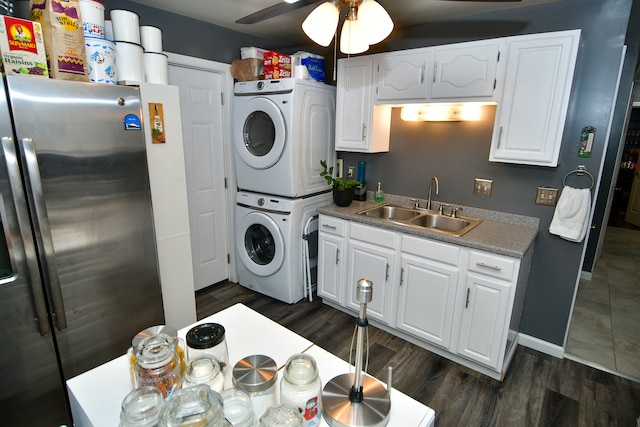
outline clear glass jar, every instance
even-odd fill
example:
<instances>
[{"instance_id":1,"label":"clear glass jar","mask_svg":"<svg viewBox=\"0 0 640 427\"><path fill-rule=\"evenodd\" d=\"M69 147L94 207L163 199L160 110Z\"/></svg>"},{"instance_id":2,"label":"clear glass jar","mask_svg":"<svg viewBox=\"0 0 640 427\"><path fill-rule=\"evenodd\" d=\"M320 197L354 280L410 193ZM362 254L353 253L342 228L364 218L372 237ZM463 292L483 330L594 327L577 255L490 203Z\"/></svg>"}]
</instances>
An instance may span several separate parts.
<instances>
[{"instance_id":1,"label":"clear glass jar","mask_svg":"<svg viewBox=\"0 0 640 427\"><path fill-rule=\"evenodd\" d=\"M213 390L219 393L222 393L224 386L224 378L219 363L215 357L211 355L203 355L189 360L183 381L183 388L194 386L200 384L206 384Z\"/></svg>"},{"instance_id":2,"label":"clear glass jar","mask_svg":"<svg viewBox=\"0 0 640 427\"><path fill-rule=\"evenodd\" d=\"M253 405L250 396L245 392L237 388L231 388L224 391L222 394L224 409L224 417L230 422L233 427L255 427L256 422L253 409Z\"/></svg>"},{"instance_id":3,"label":"clear glass jar","mask_svg":"<svg viewBox=\"0 0 640 427\"><path fill-rule=\"evenodd\" d=\"M205 385L199 385L178 390L168 399L160 417L159 427L176 427L180 426L189 427L232 427L224 418L222 397Z\"/></svg>"},{"instance_id":4,"label":"clear glass jar","mask_svg":"<svg viewBox=\"0 0 640 427\"><path fill-rule=\"evenodd\" d=\"M295 354L289 358L283 370L283 377L280 384L280 402L291 406L298 409L309 427L315 427L319 426L321 419L321 406L322 384L319 375L316 362L312 356L304 354Z\"/></svg>"},{"instance_id":5,"label":"clear glass jar","mask_svg":"<svg viewBox=\"0 0 640 427\"><path fill-rule=\"evenodd\" d=\"M164 406L164 397L158 388L151 386L145 386L134 390L126 395L121 405L120 427L156 427L158 424L159 417Z\"/></svg>"},{"instance_id":6,"label":"clear glass jar","mask_svg":"<svg viewBox=\"0 0 640 427\"><path fill-rule=\"evenodd\" d=\"M213 355L218 361L225 377L230 376L228 348L225 337L225 330L222 325L215 323L206 323L197 325L189 330L186 335L187 355L187 360L203 355Z\"/></svg>"},{"instance_id":7,"label":"clear glass jar","mask_svg":"<svg viewBox=\"0 0 640 427\"><path fill-rule=\"evenodd\" d=\"M296 408L286 404L281 404L281 405L270 407L259 420L257 427L305 427L306 425L305 421Z\"/></svg>"},{"instance_id":8,"label":"clear glass jar","mask_svg":"<svg viewBox=\"0 0 640 427\"><path fill-rule=\"evenodd\" d=\"M175 340L165 334L161 334L148 336L138 343L135 354L136 358L134 369L135 380L137 388L145 386L154 386L158 388L165 398L169 397L173 392L181 387L182 379L180 372L180 361L175 348Z\"/></svg>"},{"instance_id":9,"label":"clear glass jar","mask_svg":"<svg viewBox=\"0 0 640 427\"><path fill-rule=\"evenodd\" d=\"M234 386L243 390L250 396L253 405L255 418L259 419L268 408L277 404L276 390L277 370L277 365L273 359L264 355L252 355L244 358L237 362L233 369L233 382Z\"/></svg>"}]
</instances>

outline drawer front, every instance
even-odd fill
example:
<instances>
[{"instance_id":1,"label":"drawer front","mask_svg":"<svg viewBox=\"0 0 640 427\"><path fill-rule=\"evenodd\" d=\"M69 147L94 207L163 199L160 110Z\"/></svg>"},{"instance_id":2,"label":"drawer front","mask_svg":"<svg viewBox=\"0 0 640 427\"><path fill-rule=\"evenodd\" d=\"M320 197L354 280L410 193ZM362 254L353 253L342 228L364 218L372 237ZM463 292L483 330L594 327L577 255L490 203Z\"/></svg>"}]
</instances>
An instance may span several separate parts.
<instances>
[{"instance_id":1,"label":"drawer front","mask_svg":"<svg viewBox=\"0 0 640 427\"><path fill-rule=\"evenodd\" d=\"M318 231L344 237L346 233L347 223L346 221L334 217L323 215L319 215L319 222Z\"/></svg>"},{"instance_id":2,"label":"drawer front","mask_svg":"<svg viewBox=\"0 0 640 427\"><path fill-rule=\"evenodd\" d=\"M458 265L458 263L460 248L456 246L427 239L404 235L403 234L401 248L402 252L412 254L422 258L426 258L453 265Z\"/></svg>"},{"instance_id":3,"label":"drawer front","mask_svg":"<svg viewBox=\"0 0 640 427\"><path fill-rule=\"evenodd\" d=\"M351 223L350 238L359 240L384 247L391 248L395 248L396 233L392 231L382 229L375 227L368 226L357 223Z\"/></svg>"},{"instance_id":4,"label":"drawer front","mask_svg":"<svg viewBox=\"0 0 640 427\"><path fill-rule=\"evenodd\" d=\"M469 271L473 271L484 275L498 278L510 281L517 279L512 276L518 263L517 259L496 254L489 254L489 253L470 250L468 269Z\"/></svg>"}]
</instances>

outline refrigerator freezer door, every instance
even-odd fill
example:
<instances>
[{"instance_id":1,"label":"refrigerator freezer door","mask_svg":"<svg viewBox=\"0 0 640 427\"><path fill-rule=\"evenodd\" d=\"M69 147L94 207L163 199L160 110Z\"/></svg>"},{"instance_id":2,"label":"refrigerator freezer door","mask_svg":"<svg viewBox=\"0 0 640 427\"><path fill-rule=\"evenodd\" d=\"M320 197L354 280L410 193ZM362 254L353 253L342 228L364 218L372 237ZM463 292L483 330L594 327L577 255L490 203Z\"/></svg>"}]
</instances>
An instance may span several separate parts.
<instances>
[{"instance_id":1,"label":"refrigerator freezer door","mask_svg":"<svg viewBox=\"0 0 640 427\"><path fill-rule=\"evenodd\" d=\"M0 353L0 376L3 380L0 389L0 410L4 425L54 425L71 424L65 400L64 384L60 375L44 290L41 283L24 191L22 186L12 125L3 84L0 84L0 137L2 146L0 152L0 217L3 234L0 240L0 340L3 349Z\"/></svg>"}]
</instances>

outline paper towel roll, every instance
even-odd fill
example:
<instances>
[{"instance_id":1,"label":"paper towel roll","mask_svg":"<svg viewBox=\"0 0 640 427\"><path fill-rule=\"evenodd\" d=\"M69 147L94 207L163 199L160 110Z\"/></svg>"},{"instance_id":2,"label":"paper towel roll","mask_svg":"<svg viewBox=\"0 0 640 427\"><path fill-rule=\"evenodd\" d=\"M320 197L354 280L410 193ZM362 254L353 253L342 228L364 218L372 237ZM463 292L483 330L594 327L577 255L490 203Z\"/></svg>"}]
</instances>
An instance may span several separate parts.
<instances>
[{"instance_id":1,"label":"paper towel roll","mask_svg":"<svg viewBox=\"0 0 640 427\"><path fill-rule=\"evenodd\" d=\"M301 79L310 79L310 76L307 67L303 65L296 65L294 68L294 78Z\"/></svg>"}]
</instances>

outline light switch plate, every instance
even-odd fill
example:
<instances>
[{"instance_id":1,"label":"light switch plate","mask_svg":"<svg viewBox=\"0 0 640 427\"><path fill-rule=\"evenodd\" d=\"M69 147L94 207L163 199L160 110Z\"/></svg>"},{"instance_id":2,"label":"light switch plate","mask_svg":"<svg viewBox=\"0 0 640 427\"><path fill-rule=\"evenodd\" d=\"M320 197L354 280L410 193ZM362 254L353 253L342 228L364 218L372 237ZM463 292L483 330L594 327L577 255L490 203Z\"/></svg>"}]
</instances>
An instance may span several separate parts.
<instances>
[{"instance_id":1,"label":"light switch plate","mask_svg":"<svg viewBox=\"0 0 640 427\"><path fill-rule=\"evenodd\" d=\"M487 179L475 178L473 194L480 196L489 197L491 196L491 192L493 180Z\"/></svg>"},{"instance_id":2,"label":"light switch plate","mask_svg":"<svg viewBox=\"0 0 640 427\"><path fill-rule=\"evenodd\" d=\"M557 204L558 194L558 189L554 188L542 187L538 187L536 197L536 204L543 205L554 206Z\"/></svg>"}]
</instances>

